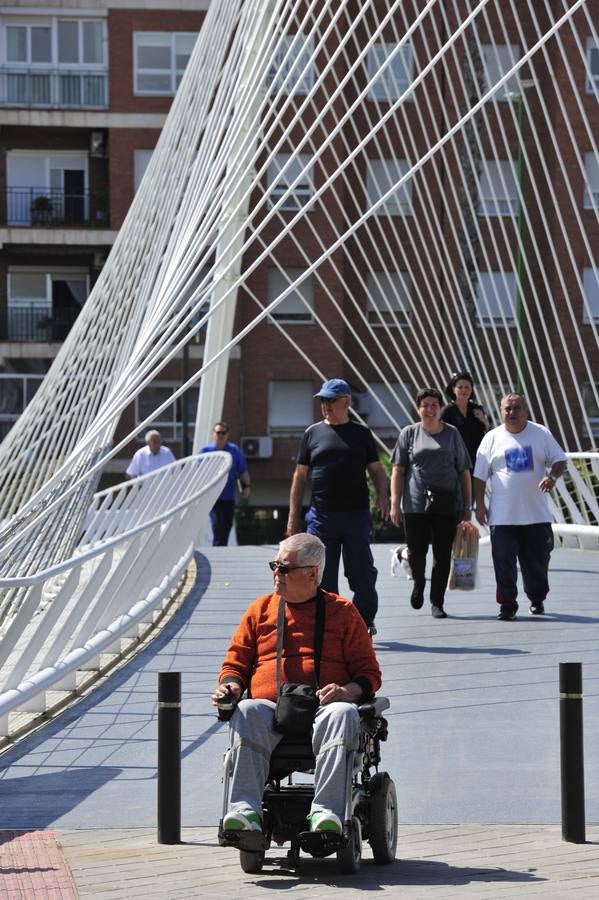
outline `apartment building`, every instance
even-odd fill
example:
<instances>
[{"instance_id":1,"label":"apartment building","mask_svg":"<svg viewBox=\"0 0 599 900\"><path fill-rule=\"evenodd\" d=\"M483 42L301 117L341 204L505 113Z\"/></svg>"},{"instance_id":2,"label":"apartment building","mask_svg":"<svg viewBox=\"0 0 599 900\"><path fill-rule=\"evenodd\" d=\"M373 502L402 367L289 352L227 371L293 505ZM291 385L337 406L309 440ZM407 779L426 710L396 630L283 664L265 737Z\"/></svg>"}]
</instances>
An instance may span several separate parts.
<instances>
[{"instance_id":1,"label":"apartment building","mask_svg":"<svg viewBox=\"0 0 599 900\"><path fill-rule=\"evenodd\" d=\"M524 79L506 84L483 125L476 148L481 176L471 197L462 190L464 158L439 155L381 206L381 245L366 228L321 267L322 278L309 278L268 318L251 331L231 357L223 416L251 459L253 527L273 541L283 532L289 484L300 434L319 414L313 395L320 384L311 367L279 337L276 322L330 375L345 376L356 389L356 404L374 430L391 448L397 429L354 377L358 369L400 423L408 420L381 379L384 367L359 340L360 322L347 298L364 288L366 320L388 341L389 328L400 360L394 391L408 399L418 386L426 348L416 346L412 323L432 317L443 336L453 315L443 296L454 288L436 270L429 248L441 238L458 285L473 254L479 271L472 315L486 368L493 370L493 351L485 342L486 329L516 327L518 274L504 250L506 222L513 230L525 194L529 211L523 247L538 239L527 276L539 294L526 326L539 357L552 351L560 330L588 334L590 348L599 318L599 288L589 247L598 247L599 161L587 131L575 123L575 140L559 102L576 83L583 115L598 134L599 46L591 26L582 19L578 26L585 52L569 37L567 64L553 44L534 70L538 91L531 99L519 132L514 123L513 104L523 107ZM148 163L210 0L130 0L15 2L0 9L0 389L0 435L4 434L32 396L96 280ZM251 297L272 301L319 252L318 235L342 232L344 217L377 202L409 167L462 113L463 51L448 53L444 79L419 86L382 142L370 145L337 192L339 201L326 208L316 204L269 260L249 274L238 301L236 330L251 321L257 310ZM447 20L430 18L371 88L357 118L332 142L328 159L332 167L402 93L438 50L447 26L454 26L469 4L455 2ZM477 44L481 93L500 79L520 53L522 36L534 43L535 22L515 23L491 13L487 32ZM202 337L148 387L123 418L118 433L125 434L197 367L202 357ZM572 321L543 320L544 302L565 290L561 270L539 264L567 244L575 264L570 275L584 283L585 296ZM177 456L189 450L198 390L192 390L154 423ZM416 15L417 3L401 5L402 15L368 52L363 77L377 70ZM558 204L575 204L587 235L584 241L532 189L545 178L554 178ZM587 389L589 433L578 420L571 426L586 448L597 443L599 416L587 368L574 361L574 378ZM310 176L298 182L281 215L293 217L327 176L323 158ZM281 171L294 151L295 132L271 161L260 192L276 200L282 189ZM460 204L470 209L483 251L472 243L464 227L456 232ZM544 103L552 103L558 126L559 147L548 141ZM296 103L309 94L318 74L314 69L293 87ZM297 140L317 112L309 106L297 124ZM491 381L480 387L490 405L502 386ZM125 467L125 458L112 461L109 475L119 479ZM246 269L261 250L257 242L243 258ZM517 172L526 145L527 179ZM573 174L571 185L564 182L562 164ZM281 86L276 72L269 79L271 90ZM295 164L309 161L309 146ZM344 76L342 60L336 70L337 82ZM501 339L506 348L513 340L507 331Z\"/></svg>"},{"instance_id":2,"label":"apartment building","mask_svg":"<svg viewBox=\"0 0 599 900\"><path fill-rule=\"evenodd\" d=\"M0 9L0 397L0 440L32 397L96 281L148 163L208 7L208 0L124 2L119 0L29 2L25 0L8 1ZM123 470L123 461L113 464L116 473ZM136 412L130 411L123 428Z\"/></svg>"}]
</instances>

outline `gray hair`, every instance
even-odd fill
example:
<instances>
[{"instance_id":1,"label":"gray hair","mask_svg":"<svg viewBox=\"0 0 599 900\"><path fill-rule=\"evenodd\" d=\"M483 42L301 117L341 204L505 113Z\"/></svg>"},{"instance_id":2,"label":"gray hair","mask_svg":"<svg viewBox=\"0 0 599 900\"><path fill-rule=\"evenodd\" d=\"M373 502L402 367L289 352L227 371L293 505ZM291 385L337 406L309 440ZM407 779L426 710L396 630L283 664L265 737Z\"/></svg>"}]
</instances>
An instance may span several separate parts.
<instances>
[{"instance_id":1,"label":"gray hair","mask_svg":"<svg viewBox=\"0 0 599 900\"><path fill-rule=\"evenodd\" d=\"M297 533L287 538L279 543L279 551L295 552L297 555L297 561L298 565L314 566L318 567L318 584L320 584L324 570L325 562L325 547L321 540L316 536L308 533Z\"/></svg>"},{"instance_id":2,"label":"gray hair","mask_svg":"<svg viewBox=\"0 0 599 900\"><path fill-rule=\"evenodd\" d=\"M516 397L520 399L523 405L527 410L529 409L527 401L525 396L521 393L517 391L511 391L504 395L503 395L500 401L500 406L503 405L504 401L511 397Z\"/></svg>"},{"instance_id":3,"label":"gray hair","mask_svg":"<svg viewBox=\"0 0 599 900\"><path fill-rule=\"evenodd\" d=\"M154 429L151 429L145 433L144 439L146 444L148 443L150 438L156 436L160 439L161 439L161 435L159 431Z\"/></svg>"}]
</instances>

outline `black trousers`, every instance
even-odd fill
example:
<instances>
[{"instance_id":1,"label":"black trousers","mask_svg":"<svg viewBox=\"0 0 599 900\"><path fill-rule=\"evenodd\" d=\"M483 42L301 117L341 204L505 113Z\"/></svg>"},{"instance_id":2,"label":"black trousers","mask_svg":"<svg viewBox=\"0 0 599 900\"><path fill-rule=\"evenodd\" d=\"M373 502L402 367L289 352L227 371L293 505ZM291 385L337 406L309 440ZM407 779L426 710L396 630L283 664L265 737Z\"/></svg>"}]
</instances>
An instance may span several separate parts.
<instances>
[{"instance_id":1,"label":"black trousers","mask_svg":"<svg viewBox=\"0 0 599 900\"><path fill-rule=\"evenodd\" d=\"M458 519L457 515L445 515L425 513L405 513L404 520L409 559L415 586L424 591L426 559L429 547L432 543L433 561L431 574L430 599L432 605L442 607L450 569L452 547L456 531Z\"/></svg>"},{"instance_id":2,"label":"black trousers","mask_svg":"<svg viewBox=\"0 0 599 900\"><path fill-rule=\"evenodd\" d=\"M213 533L213 546L227 546L230 532L233 524L235 500L217 500L210 513L211 522Z\"/></svg>"}]
</instances>

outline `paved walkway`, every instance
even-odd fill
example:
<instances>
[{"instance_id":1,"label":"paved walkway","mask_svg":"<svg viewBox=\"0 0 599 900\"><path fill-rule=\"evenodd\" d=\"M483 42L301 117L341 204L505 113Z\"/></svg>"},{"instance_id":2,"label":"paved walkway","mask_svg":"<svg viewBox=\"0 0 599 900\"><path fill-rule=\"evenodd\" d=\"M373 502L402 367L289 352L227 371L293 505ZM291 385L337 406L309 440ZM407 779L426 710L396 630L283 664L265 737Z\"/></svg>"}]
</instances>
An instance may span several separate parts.
<instances>
[{"instance_id":1,"label":"paved walkway","mask_svg":"<svg viewBox=\"0 0 599 900\"><path fill-rule=\"evenodd\" d=\"M71 900L76 897L103 900L196 900L250 900L291 894L314 898L330 898L331 889L339 889L343 898L367 892L408 900L508 898L550 900L594 900L599 884L599 827L589 828L586 845L563 843L558 827L530 825L440 826L422 825L400 827L400 857L392 866L376 866L366 848L361 869L356 876L339 875L334 857L318 861L303 857L297 871L286 869L284 850L269 850L265 867L259 875L245 875L239 867L237 851L217 846L215 827L184 829L180 846L157 845L154 829L67 829L57 832L64 860L61 864L59 847L44 847L37 859L14 850L12 856L13 870L8 872L0 844L0 896L5 900ZM70 866L79 894L73 893L65 860Z\"/></svg>"},{"instance_id":2,"label":"paved walkway","mask_svg":"<svg viewBox=\"0 0 599 900\"><path fill-rule=\"evenodd\" d=\"M426 609L415 613L409 606L410 583L401 575L391 579L389 547L375 547L381 599L376 645L384 674L384 692L391 698L390 739L383 749L383 764L397 784L400 806L400 863L387 868L366 864L353 884L337 875L334 860L306 861L299 876L267 868L261 876L245 876L231 851L216 848L215 827L221 811L220 771L227 731L215 721L208 699L225 645L248 601L268 588L270 547L212 548L199 557L199 576L192 594L161 635L103 685L56 720L0 756L0 886L0 898L68 897L60 883L44 893L7 893L7 877L31 875L31 863L15 864L16 842L6 831L26 830L36 842L35 832L56 832L82 897L191 897L251 895L343 885L344 895L356 887L410 896L564 896L567 891L591 900L599 885L599 753L599 610L597 606L599 555L569 550L557 550L552 559L552 589L545 619L528 617L525 604L515 622L497 622L489 550L482 548L480 586L475 592L448 594L449 620L433 620ZM564 844L560 834L558 662L583 662L586 763L588 845ZM163 848L155 843L156 795L156 673L169 670L183 672L183 845ZM59 866L39 863L36 876L58 882Z\"/></svg>"}]
</instances>

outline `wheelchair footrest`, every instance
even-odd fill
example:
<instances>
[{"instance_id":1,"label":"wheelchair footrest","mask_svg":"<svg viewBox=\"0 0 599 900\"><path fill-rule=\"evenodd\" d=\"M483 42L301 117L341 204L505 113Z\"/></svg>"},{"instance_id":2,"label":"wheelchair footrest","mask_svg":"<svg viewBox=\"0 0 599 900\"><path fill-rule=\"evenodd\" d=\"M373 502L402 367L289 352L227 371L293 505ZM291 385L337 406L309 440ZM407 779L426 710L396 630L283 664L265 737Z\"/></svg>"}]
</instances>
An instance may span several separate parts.
<instances>
[{"instance_id":1,"label":"wheelchair footrest","mask_svg":"<svg viewBox=\"0 0 599 900\"><path fill-rule=\"evenodd\" d=\"M269 843L262 832L252 831L229 830L224 831L219 827L218 840L220 846L231 846L241 850L252 852L265 852L269 847Z\"/></svg>"},{"instance_id":2,"label":"wheelchair footrest","mask_svg":"<svg viewBox=\"0 0 599 900\"><path fill-rule=\"evenodd\" d=\"M328 856L347 844L347 837L339 833L323 831L307 831L298 833L297 838L301 849L314 857L323 857Z\"/></svg>"}]
</instances>

